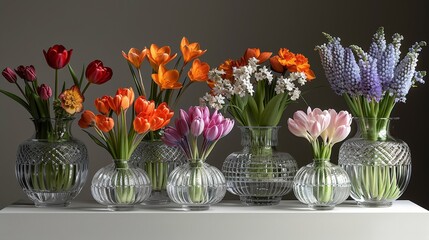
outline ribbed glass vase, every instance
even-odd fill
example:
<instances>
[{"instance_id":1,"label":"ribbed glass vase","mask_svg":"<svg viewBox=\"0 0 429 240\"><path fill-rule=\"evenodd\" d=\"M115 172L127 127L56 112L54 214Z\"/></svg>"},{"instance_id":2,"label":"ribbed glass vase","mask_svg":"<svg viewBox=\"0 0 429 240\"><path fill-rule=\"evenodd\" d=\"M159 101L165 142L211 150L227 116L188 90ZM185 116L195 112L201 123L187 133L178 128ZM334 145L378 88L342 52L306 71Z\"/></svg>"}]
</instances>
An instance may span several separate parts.
<instances>
[{"instance_id":1,"label":"ribbed glass vase","mask_svg":"<svg viewBox=\"0 0 429 240\"><path fill-rule=\"evenodd\" d=\"M358 127L355 136L347 140L341 145L339 153L339 165L345 169L349 175L352 184L351 193L351 197L363 206L372 207L390 206L397 199L403 194L409 182L411 175L411 155L409 147L405 142L390 135L391 123L392 119L386 118L355 118L354 120Z\"/></svg>"},{"instance_id":2,"label":"ribbed glass vase","mask_svg":"<svg viewBox=\"0 0 429 240\"><path fill-rule=\"evenodd\" d=\"M166 191L167 180L170 173L178 166L184 163L186 158L180 149L181 148L168 146L160 140L143 140L134 151L130 160L136 164L139 167L145 170L152 184L152 190L151 195L148 199L144 201L144 204L154 205L161 204L166 204L170 202L170 200Z\"/></svg>"},{"instance_id":3,"label":"ribbed glass vase","mask_svg":"<svg viewBox=\"0 0 429 240\"><path fill-rule=\"evenodd\" d=\"M221 201L226 193L226 184L225 179L221 171L215 167L206 163L201 159L196 160L190 160L186 163L175 168L171 173L168 179L167 186L167 193L172 201L190 210L206 210L212 205Z\"/></svg>"},{"instance_id":4,"label":"ribbed glass vase","mask_svg":"<svg viewBox=\"0 0 429 240\"><path fill-rule=\"evenodd\" d=\"M242 203L246 205L269 205L278 204L282 197L291 191L294 177L298 167L294 158L289 153L277 151L276 148L278 141L277 137L279 127L240 127L241 131L241 143L243 147L242 151L231 153L223 163L222 170L227 182L227 190L233 194L238 195Z\"/></svg>"},{"instance_id":5,"label":"ribbed glass vase","mask_svg":"<svg viewBox=\"0 0 429 240\"><path fill-rule=\"evenodd\" d=\"M141 168L137 167L131 162L123 160L114 160L113 162L97 171L92 180L91 191L93 198L99 203L106 206L111 210L127 210L131 209L136 205L141 203L149 197L151 192L151 183L146 173Z\"/></svg>"},{"instance_id":6,"label":"ribbed glass vase","mask_svg":"<svg viewBox=\"0 0 429 240\"><path fill-rule=\"evenodd\" d=\"M314 159L313 162L299 169L294 178L293 190L295 195L298 200L312 208L319 210L327 210L332 209L337 205L345 201L350 196L350 188L351 186L349 177L344 169L330 162L329 159Z\"/></svg>"},{"instance_id":7,"label":"ribbed glass vase","mask_svg":"<svg viewBox=\"0 0 429 240\"><path fill-rule=\"evenodd\" d=\"M71 128L74 118L62 118L54 119L47 118L43 119L32 119L35 127L35 133L31 138L23 142L18 146L15 170L17 180L25 193L34 203L36 207L63 206L67 206L80 192L86 181L88 169L88 154L86 146L80 141L74 138L71 133Z\"/></svg>"}]
</instances>

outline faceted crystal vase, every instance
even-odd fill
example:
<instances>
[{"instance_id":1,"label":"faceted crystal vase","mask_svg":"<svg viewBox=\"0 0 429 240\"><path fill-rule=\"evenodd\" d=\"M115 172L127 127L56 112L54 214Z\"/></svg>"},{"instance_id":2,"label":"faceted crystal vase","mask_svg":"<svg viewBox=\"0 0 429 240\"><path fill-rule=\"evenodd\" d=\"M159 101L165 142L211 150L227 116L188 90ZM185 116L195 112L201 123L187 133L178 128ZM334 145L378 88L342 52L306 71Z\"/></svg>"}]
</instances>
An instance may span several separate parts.
<instances>
[{"instance_id":1,"label":"faceted crystal vase","mask_svg":"<svg viewBox=\"0 0 429 240\"><path fill-rule=\"evenodd\" d=\"M80 141L74 138L71 133L71 126L74 118L60 118L58 119L33 119L35 130L33 137L23 142L18 146L15 170L17 180L25 193L34 203L38 207L51 207L68 206L73 199L78 195L83 187L86 180L88 169L88 155L86 146Z\"/></svg>"},{"instance_id":2,"label":"faceted crystal vase","mask_svg":"<svg viewBox=\"0 0 429 240\"><path fill-rule=\"evenodd\" d=\"M241 142L243 147L242 151L231 153L223 163L222 170L227 182L227 190L233 194L238 195L242 203L246 205L269 205L278 204L283 196L291 191L294 177L298 167L294 158L289 154L285 152L280 152L276 150L277 142L277 135L279 127L240 127L241 131Z\"/></svg>"},{"instance_id":3,"label":"faceted crystal vase","mask_svg":"<svg viewBox=\"0 0 429 240\"><path fill-rule=\"evenodd\" d=\"M135 150L131 157L131 161L146 172L152 184L152 189L151 196L143 203L151 205L162 204L166 204L170 202L170 200L166 191L167 180L170 173L178 166L184 163L186 159L180 148L168 146L159 140L143 140Z\"/></svg>"},{"instance_id":4,"label":"faceted crystal vase","mask_svg":"<svg viewBox=\"0 0 429 240\"><path fill-rule=\"evenodd\" d=\"M293 188L296 198L301 202L308 205L308 206L317 210L328 210L332 209L337 205L345 201L349 197L351 184L348 175L344 169L330 162L329 159L314 159L313 162L299 169L294 178Z\"/></svg>"},{"instance_id":5,"label":"faceted crystal vase","mask_svg":"<svg viewBox=\"0 0 429 240\"><path fill-rule=\"evenodd\" d=\"M114 160L113 162L97 171L92 180L91 189L91 193L94 199L99 203L108 207L109 209L114 211L119 210L127 210L131 209L136 205L141 203L149 197L151 192L151 183L146 173L140 168L135 166L132 162L124 160Z\"/></svg>"},{"instance_id":6,"label":"faceted crystal vase","mask_svg":"<svg viewBox=\"0 0 429 240\"><path fill-rule=\"evenodd\" d=\"M339 165L347 171L351 180L351 197L358 202L361 206L374 207L389 206L403 194L409 182L411 175L411 155L409 147L405 142L390 135L391 119L387 118L356 118L355 121L358 127L356 135L354 137L347 140L341 145L339 153Z\"/></svg>"}]
</instances>

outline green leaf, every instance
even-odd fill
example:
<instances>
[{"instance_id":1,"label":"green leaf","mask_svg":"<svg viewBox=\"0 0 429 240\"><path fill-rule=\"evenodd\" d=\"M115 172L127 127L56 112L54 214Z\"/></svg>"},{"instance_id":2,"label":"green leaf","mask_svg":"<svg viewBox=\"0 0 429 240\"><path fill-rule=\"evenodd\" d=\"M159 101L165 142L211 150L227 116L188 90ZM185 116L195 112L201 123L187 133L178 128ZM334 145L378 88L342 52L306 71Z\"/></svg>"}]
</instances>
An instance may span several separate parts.
<instances>
[{"instance_id":1,"label":"green leaf","mask_svg":"<svg viewBox=\"0 0 429 240\"><path fill-rule=\"evenodd\" d=\"M27 111L31 113L31 110L29 105L25 100L18 96L14 94L7 91L1 90L0 88L0 92L4 94L5 95L18 103L24 107Z\"/></svg>"},{"instance_id":2,"label":"green leaf","mask_svg":"<svg viewBox=\"0 0 429 240\"><path fill-rule=\"evenodd\" d=\"M253 97L249 97L247 103L246 107L244 109L245 114L247 122L248 125L252 126L256 126L260 124L260 120L259 118L260 114L255 100Z\"/></svg>"},{"instance_id":3,"label":"green leaf","mask_svg":"<svg viewBox=\"0 0 429 240\"><path fill-rule=\"evenodd\" d=\"M70 65L67 65L70 73L72 77L74 84L75 85L79 87L80 89L80 85L79 80L76 76L75 72L74 71Z\"/></svg>"},{"instance_id":4,"label":"green leaf","mask_svg":"<svg viewBox=\"0 0 429 240\"><path fill-rule=\"evenodd\" d=\"M95 136L86 130L83 130L96 144L102 147L108 151L110 152L107 146L102 142Z\"/></svg>"},{"instance_id":5,"label":"green leaf","mask_svg":"<svg viewBox=\"0 0 429 240\"><path fill-rule=\"evenodd\" d=\"M265 81L259 81L258 84L255 94L254 99L255 97L255 102L256 102L259 114L261 114L263 111L265 107L264 105L265 95ZM264 118L263 117L263 116L258 115L258 119Z\"/></svg>"},{"instance_id":6,"label":"green leaf","mask_svg":"<svg viewBox=\"0 0 429 240\"><path fill-rule=\"evenodd\" d=\"M84 77L85 67L83 64L81 74L79 82L79 89L82 85L83 79Z\"/></svg>"},{"instance_id":7,"label":"green leaf","mask_svg":"<svg viewBox=\"0 0 429 240\"><path fill-rule=\"evenodd\" d=\"M260 125L263 126L276 126L280 120L283 113L283 112L280 107L284 96L283 94L279 94L275 96L268 102L268 103L261 115L262 115Z\"/></svg>"}]
</instances>

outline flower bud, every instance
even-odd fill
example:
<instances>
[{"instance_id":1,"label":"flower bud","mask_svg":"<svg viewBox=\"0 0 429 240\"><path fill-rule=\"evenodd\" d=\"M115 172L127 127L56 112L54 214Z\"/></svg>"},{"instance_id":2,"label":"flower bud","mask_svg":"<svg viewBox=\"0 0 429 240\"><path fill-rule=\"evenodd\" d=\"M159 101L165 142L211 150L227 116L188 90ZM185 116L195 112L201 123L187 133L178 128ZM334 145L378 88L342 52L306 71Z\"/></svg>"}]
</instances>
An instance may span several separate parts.
<instances>
[{"instance_id":1,"label":"flower bud","mask_svg":"<svg viewBox=\"0 0 429 240\"><path fill-rule=\"evenodd\" d=\"M42 84L42 85L38 87L37 92L38 90L38 94L42 100L48 100L52 95L52 90L48 85Z\"/></svg>"},{"instance_id":2,"label":"flower bud","mask_svg":"<svg viewBox=\"0 0 429 240\"><path fill-rule=\"evenodd\" d=\"M11 68L8 67L6 68L2 71L2 74L8 82L12 83L16 83L17 79L17 77L15 73Z\"/></svg>"}]
</instances>

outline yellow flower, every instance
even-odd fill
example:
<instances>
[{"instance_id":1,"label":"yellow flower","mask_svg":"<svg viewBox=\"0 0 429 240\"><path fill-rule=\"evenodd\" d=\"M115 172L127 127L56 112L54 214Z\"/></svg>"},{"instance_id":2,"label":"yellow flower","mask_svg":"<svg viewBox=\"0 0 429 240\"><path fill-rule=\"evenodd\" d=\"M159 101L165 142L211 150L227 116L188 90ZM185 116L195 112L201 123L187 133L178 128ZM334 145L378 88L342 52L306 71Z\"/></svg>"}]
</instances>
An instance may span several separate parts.
<instances>
[{"instance_id":1,"label":"yellow flower","mask_svg":"<svg viewBox=\"0 0 429 240\"><path fill-rule=\"evenodd\" d=\"M71 115L82 111L83 109L83 104L84 99L82 95L78 86L74 85L69 89L65 90L59 97L61 104L62 107L67 113Z\"/></svg>"}]
</instances>

